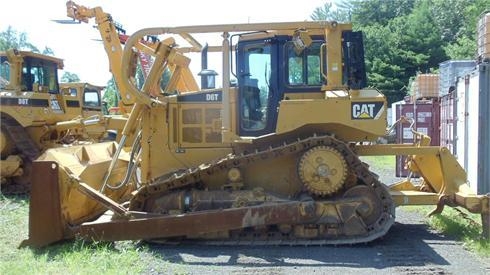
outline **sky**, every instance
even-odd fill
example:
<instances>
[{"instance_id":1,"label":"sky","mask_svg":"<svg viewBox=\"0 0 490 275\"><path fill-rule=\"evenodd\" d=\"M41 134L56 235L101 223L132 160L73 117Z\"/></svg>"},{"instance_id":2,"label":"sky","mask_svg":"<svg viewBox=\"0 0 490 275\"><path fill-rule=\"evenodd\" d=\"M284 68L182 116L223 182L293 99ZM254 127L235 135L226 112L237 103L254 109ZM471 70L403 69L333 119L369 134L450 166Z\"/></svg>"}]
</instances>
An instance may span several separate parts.
<instances>
[{"instance_id":1,"label":"sky","mask_svg":"<svg viewBox=\"0 0 490 275\"><path fill-rule=\"evenodd\" d=\"M138 0L134 1L84 0L79 0L74 2L91 8L99 6L106 12L111 14L114 20L123 24L127 34L131 34L143 28L154 27L168 27L198 25L242 23L281 22L311 20L310 16L317 7L322 7L328 0L279 1L265 0L192 0L162 1ZM111 77L107 56L100 38L98 31L92 27L95 23L93 18L88 23L64 25L50 21L57 19L69 19L66 15L66 0L46 0L42 1L22 0L10 0L1 2L0 31L4 31L11 25L16 31L27 33L28 40L42 51L46 46L52 49L57 57L64 60L64 71L75 73L80 77L81 81L104 86ZM200 70L200 60L196 60L195 55L190 67L195 74ZM210 69L213 61L209 59Z\"/></svg>"}]
</instances>

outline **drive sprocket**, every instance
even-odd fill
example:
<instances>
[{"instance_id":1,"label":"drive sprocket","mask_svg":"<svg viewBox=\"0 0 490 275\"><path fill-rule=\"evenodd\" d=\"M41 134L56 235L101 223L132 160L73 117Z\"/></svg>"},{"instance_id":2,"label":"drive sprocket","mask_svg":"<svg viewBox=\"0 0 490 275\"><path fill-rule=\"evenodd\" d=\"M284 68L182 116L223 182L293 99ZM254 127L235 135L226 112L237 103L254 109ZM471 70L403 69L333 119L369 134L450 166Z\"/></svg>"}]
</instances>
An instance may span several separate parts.
<instances>
[{"instance_id":1,"label":"drive sprocket","mask_svg":"<svg viewBox=\"0 0 490 275\"><path fill-rule=\"evenodd\" d=\"M298 170L299 178L305 186L307 190L313 194L321 196L328 195L336 192L343 186L348 174L346 161L339 151L329 146L316 146L305 152L301 157L298 164Z\"/></svg>"}]
</instances>

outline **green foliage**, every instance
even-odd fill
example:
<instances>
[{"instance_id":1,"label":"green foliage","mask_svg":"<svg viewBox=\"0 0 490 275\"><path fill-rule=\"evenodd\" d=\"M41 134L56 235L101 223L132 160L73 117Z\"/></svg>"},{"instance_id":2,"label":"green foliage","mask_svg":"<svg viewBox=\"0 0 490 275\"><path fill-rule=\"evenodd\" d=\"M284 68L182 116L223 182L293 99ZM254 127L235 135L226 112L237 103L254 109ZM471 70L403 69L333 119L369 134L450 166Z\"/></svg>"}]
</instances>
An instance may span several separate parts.
<instances>
[{"instance_id":1,"label":"green foliage","mask_svg":"<svg viewBox=\"0 0 490 275\"><path fill-rule=\"evenodd\" d=\"M42 52L40 52L38 48L29 42L28 39L27 34L23 32L19 33L10 26L6 30L0 33L0 50L3 51L10 49L28 50L33 52L40 53L46 55L55 56L54 52L49 46L45 46ZM61 82L79 82L80 80L77 74L65 71L61 78Z\"/></svg>"},{"instance_id":2,"label":"green foliage","mask_svg":"<svg viewBox=\"0 0 490 275\"><path fill-rule=\"evenodd\" d=\"M50 48L46 46L46 47L43 49L42 54L46 55L55 56L54 51Z\"/></svg>"},{"instance_id":3,"label":"green foliage","mask_svg":"<svg viewBox=\"0 0 490 275\"><path fill-rule=\"evenodd\" d=\"M444 32L449 34L450 38L444 47L449 59L475 59L476 53L477 21L484 10L490 8L490 0L472 0L462 1L452 0L454 7L450 10L454 13L452 16L457 18L450 21L451 15L448 15L439 19L444 29L449 31ZM443 9L437 9L438 5L432 6L433 14L435 15ZM439 2L445 3L447 1L439 0ZM452 25L448 25L448 21L453 23Z\"/></svg>"},{"instance_id":4,"label":"green foliage","mask_svg":"<svg viewBox=\"0 0 490 275\"><path fill-rule=\"evenodd\" d=\"M336 7L328 3L314 10L311 17L315 20L332 19L340 10L340 14L349 14L355 30L360 30L364 32L365 59L368 78L368 85L378 88L387 96L389 103L403 99L406 93L410 78L414 77L417 73L428 73L437 70L441 62L451 59L474 59L476 50L476 23L480 14L490 6L490 0L345 0Z\"/></svg>"},{"instance_id":5,"label":"green foliage","mask_svg":"<svg viewBox=\"0 0 490 275\"><path fill-rule=\"evenodd\" d=\"M457 39L454 43L446 45L444 48L446 53L450 60L451 59L458 60L473 59L475 58L476 50L476 44L474 43L474 39L467 36L462 36L457 38Z\"/></svg>"},{"instance_id":6,"label":"green foliage","mask_svg":"<svg viewBox=\"0 0 490 275\"><path fill-rule=\"evenodd\" d=\"M467 248L478 253L480 255L484 257L490 258L490 240L486 240L481 238L482 227L480 214L475 214L469 213L465 210L461 210L457 208L446 207L442 213L437 215L432 216L426 220L426 223L437 231L462 241ZM410 206L412 207L405 207L410 210L415 211L427 215L432 209L426 206Z\"/></svg>"},{"instance_id":7,"label":"green foliage","mask_svg":"<svg viewBox=\"0 0 490 275\"><path fill-rule=\"evenodd\" d=\"M168 68L166 68L163 73L162 77L160 81L160 87L163 91L166 88L170 80L170 78L172 74ZM170 92L175 92L173 91L167 91Z\"/></svg>"},{"instance_id":8,"label":"green foliage","mask_svg":"<svg viewBox=\"0 0 490 275\"><path fill-rule=\"evenodd\" d=\"M120 95L114 80L114 78L111 78L107 83L103 96L103 102L104 100L107 104L107 108L116 107L118 106L120 98Z\"/></svg>"},{"instance_id":9,"label":"green foliage","mask_svg":"<svg viewBox=\"0 0 490 275\"><path fill-rule=\"evenodd\" d=\"M23 32L19 33L10 26L6 30L0 33L0 50L3 51L13 48L21 50L29 50L35 52L40 52L39 49L29 42L28 41L27 34Z\"/></svg>"},{"instance_id":10,"label":"green foliage","mask_svg":"<svg viewBox=\"0 0 490 275\"><path fill-rule=\"evenodd\" d=\"M440 38L440 32L431 16L427 2L422 2L413 8L411 13L393 18L384 25L382 21L365 27L366 39L366 63L368 70L368 83L382 90L388 97L389 102L401 100L405 96L410 77L415 76L418 72L427 73L432 69L437 68L439 63L447 59Z\"/></svg>"},{"instance_id":11,"label":"green foliage","mask_svg":"<svg viewBox=\"0 0 490 275\"><path fill-rule=\"evenodd\" d=\"M398 17L392 20L389 25L395 40L393 47L393 53L399 65L405 64L405 73L408 77L403 79L406 84L409 77L416 74L417 72L421 72L425 73L429 72L431 68L437 68L441 62L447 59L442 46L441 35L433 19L429 10L429 6L427 2L420 2L422 3L413 9L411 14L402 17Z\"/></svg>"},{"instance_id":12,"label":"green foliage","mask_svg":"<svg viewBox=\"0 0 490 275\"><path fill-rule=\"evenodd\" d=\"M61 78L61 82L67 83L74 82L79 82L80 80L80 79L77 74L66 71L65 71L62 76Z\"/></svg>"},{"instance_id":13,"label":"green foliage","mask_svg":"<svg viewBox=\"0 0 490 275\"><path fill-rule=\"evenodd\" d=\"M382 169L386 170L390 169L394 169L396 164L395 161L395 156L389 155L385 155L387 156L361 156L360 159L364 162L368 164L369 164L370 168L375 169Z\"/></svg>"},{"instance_id":14,"label":"green foliage","mask_svg":"<svg viewBox=\"0 0 490 275\"><path fill-rule=\"evenodd\" d=\"M353 8L352 21L356 24L362 26L366 26L374 24L385 25L389 23L392 19L410 14L410 13L413 8L416 1L412 0L351 0Z\"/></svg>"},{"instance_id":15,"label":"green foliage","mask_svg":"<svg viewBox=\"0 0 490 275\"><path fill-rule=\"evenodd\" d=\"M441 33L441 39L446 42L450 42L456 40L461 34L461 29L464 24L464 16L461 16L460 12L457 13L453 10L463 11L466 5L468 4L467 1L455 0L433 0L433 5L430 6L432 16L436 23Z\"/></svg>"},{"instance_id":16,"label":"green foliage","mask_svg":"<svg viewBox=\"0 0 490 275\"><path fill-rule=\"evenodd\" d=\"M28 221L29 197L5 197L0 194L0 209L2 213L0 217L0 240L0 274L132 274L145 274L153 271L159 274L172 274L176 272L160 255L149 250L147 246L128 241L115 243L103 242L88 242L80 240L70 241L40 249L18 248L19 244L28 236Z\"/></svg>"},{"instance_id":17,"label":"green foliage","mask_svg":"<svg viewBox=\"0 0 490 275\"><path fill-rule=\"evenodd\" d=\"M346 22L350 21L351 17L350 10L350 3L346 2L342 2L343 5L334 7L332 3L327 2L321 7L317 7L313 12L311 16L310 16L312 20L324 20L342 22Z\"/></svg>"}]
</instances>

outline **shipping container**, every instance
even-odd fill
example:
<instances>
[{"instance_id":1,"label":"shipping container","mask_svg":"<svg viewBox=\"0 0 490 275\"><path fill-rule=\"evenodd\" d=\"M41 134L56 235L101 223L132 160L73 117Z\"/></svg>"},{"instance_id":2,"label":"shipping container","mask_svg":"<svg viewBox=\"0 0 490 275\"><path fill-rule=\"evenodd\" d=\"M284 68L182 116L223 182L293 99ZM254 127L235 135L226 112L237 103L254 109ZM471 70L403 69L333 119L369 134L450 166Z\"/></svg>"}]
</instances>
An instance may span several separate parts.
<instances>
[{"instance_id":1,"label":"shipping container","mask_svg":"<svg viewBox=\"0 0 490 275\"><path fill-rule=\"evenodd\" d=\"M438 97L427 100L418 100L411 103L399 104L395 105L396 111L396 115L397 121L402 116L413 119L413 128L417 131L427 135L431 137L431 145L439 146L440 142L440 106ZM401 124L398 124L396 128L397 143L414 144L414 137L410 127L410 123L405 123ZM409 175L408 171L405 168L405 157L401 156L396 156L396 177L405 177Z\"/></svg>"},{"instance_id":2,"label":"shipping container","mask_svg":"<svg viewBox=\"0 0 490 275\"><path fill-rule=\"evenodd\" d=\"M468 130L467 123L469 96L468 90L469 86L469 75L465 75L457 79L456 88L456 94L455 103L456 113L454 129L454 138L455 142L454 147L455 154L461 166L466 169L468 165L467 162L467 158L465 158L465 154L468 150L467 146L468 146L467 140Z\"/></svg>"},{"instance_id":3,"label":"shipping container","mask_svg":"<svg viewBox=\"0 0 490 275\"><path fill-rule=\"evenodd\" d=\"M480 15L479 19L477 23L477 48L478 60L481 62L486 59L490 59L490 11L486 11Z\"/></svg>"},{"instance_id":4,"label":"shipping container","mask_svg":"<svg viewBox=\"0 0 490 275\"><path fill-rule=\"evenodd\" d=\"M435 98L439 97L439 74L418 74L415 79L413 84L414 94L414 100L422 99L427 98Z\"/></svg>"},{"instance_id":5,"label":"shipping container","mask_svg":"<svg viewBox=\"0 0 490 275\"><path fill-rule=\"evenodd\" d=\"M462 76L474 70L476 63L474 60L449 60L439 64L439 96L443 96L449 93L450 90L454 90L456 82L458 77Z\"/></svg>"},{"instance_id":6,"label":"shipping container","mask_svg":"<svg viewBox=\"0 0 490 275\"><path fill-rule=\"evenodd\" d=\"M467 172L469 184L473 191L479 194L485 194L490 192L490 124L489 120L490 116L490 63L483 63L478 65L474 71L463 77L458 78L456 94L456 127L455 138L456 142L455 146L457 159Z\"/></svg>"},{"instance_id":7,"label":"shipping container","mask_svg":"<svg viewBox=\"0 0 490 275\"><path fill-rule=\"evenodd\" d=\"M440 146L443 146L449 149L450 152L455 155L456 154L455 147L455 122L456 114L457 110L455 102L456 96L456 92L454 91L441 97L440 98Z\"/></svg>"}]
</instances>

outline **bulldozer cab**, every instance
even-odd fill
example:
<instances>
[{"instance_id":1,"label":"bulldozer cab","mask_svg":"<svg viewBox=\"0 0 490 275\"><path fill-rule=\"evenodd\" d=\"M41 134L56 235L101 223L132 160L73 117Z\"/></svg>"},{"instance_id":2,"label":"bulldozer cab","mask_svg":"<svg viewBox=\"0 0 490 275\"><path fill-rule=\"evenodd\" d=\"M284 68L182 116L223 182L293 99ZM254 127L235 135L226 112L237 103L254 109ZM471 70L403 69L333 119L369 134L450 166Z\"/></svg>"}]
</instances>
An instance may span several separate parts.
<instances>
[{"instance_id":1,"label":"bulldozer cab","mask_svg":"<svg viewBox=\"0 0 490 275\"><path fill-rule=\"evenodd\" d=\"M32 125L32 121L38 120L52 122L57 121L71 119L77 115L72 110L65 109L63 98L59 91L60 91L58 80L58 70L63 68L63 60L58 58L27 51L19 51L15 49L10 49L5 52L0 52L0 61L1 67L0 74L3 83L0 87L2 92L1 97L3 109L2 114L7 114L19 120L19 123L24 126ZM31 112L29 116L22 116L22 118L17 118L16 109L14 109L19 107L26 108L31 108L36 112Z\"/></svg>"},{"instance_id":2,"label":"bulldozer cab","mask_svg":"<svg viewBox=\"0 0 490 275\"><path fill-rule=\"evenodd\" d=\"M4 88L20 91L38 92L55 94L59 94L58 75L58 69L63 69L63 61L57 58L34 53L14 50L10 50L4 53L0 53L1 69L1 73L2 81L7 83Z\"/></svg>"},{"instance_id":3,"label":"bulldozer cab","mask_svg":"<svg viewBox=\"0 0 490 275\"><path fill-rule=\"evenodd\" d=\"M83 83L76 83L58 84L58 69L63 69L63 60L54 57L26 51L19 51L15 49L10 49L5 52L0 52L0 112L1 124L0 143L1 159L0 184L1 192L7 194L21 194L29 191L31 174L31 164L45 149L73 144L77 144L81 141L90 142L105 138L108 120L103 120L100 93L103 88ZM65 90L60 93L60 85Z\"/></svg>"},{"instance_id":4,"label":"bulldozer cab","mask_svg":"<svg viewBox=\"0 0 490 275\"><path fill-rule=\"evenodd\" d=\"M238 121L238 136L259 136L275 132L279 102L284 99L303 97L311 97L311 93L321 96L327 83L326 73L328 64L325 56L326 48L326 42L324 36L313 36L313 39L298 35L265 36L259 39L248 39L245 34L238 43L236 53L237 64L236 69L239 90ZM366 87L366 76L364 62L364 53L362 39L362 32L342 31L342 54L343 72L341 82L345 89L360 89Z\"/></svg>"},{"instance_id":5,"label":"bulldozer cab","mask_svg":"<svg viewBox=\"0 0 490 275\"><path fill-rule=\"evenodd\" d=\"M58 83L58 70L63 68L63 60L55 57L40 54L26 51L19 51L15 49L11 49L5 52L0 52L0 65L1 89L7 93L2 94L2 106L11 107L18 106L28 108L32 108L40 112L39 117L31 120L45 120L51 123L68 120L78 117L88 117L96 115L103 115L102 107L101 92L104 88L84 82L76 83ZM4 108L4 112L15 117L9 108ZM24 126L29 125L32 121L20 122Z\"/></svg>"},{"instance_id":6,"label":"bulldozer cab","mask_svg":"<svg viewBox=\"0 0 490 275\"><path fill-rule=\"evenodd\" d=\"M89 83L81 82L73 82L71 83L60 83L61 91L62 96L66 99L66 104L72 107L77 107L81 108L82 116L85 117L89 117L95 115L100 115L109 113L104 111L101 92L105 87L93 85Z\"/></svg>"},{"instance_id":7,"label":"bulldozer cab","mask_svg":"<svg viewBox=\"0 0 490 275\"><path fill-rule=\"evenodd\" d=\"M59 89L57 79L57 67L55 63L31 57L26 57L22 69L22 90L26 91L45 92L53 93L55 94L59 92Z\"/></svg>"}]
</instances>

